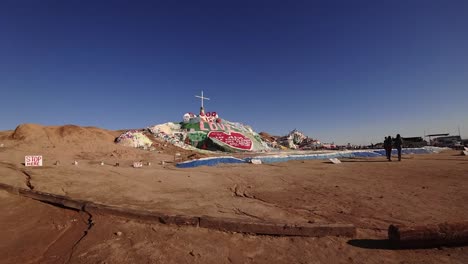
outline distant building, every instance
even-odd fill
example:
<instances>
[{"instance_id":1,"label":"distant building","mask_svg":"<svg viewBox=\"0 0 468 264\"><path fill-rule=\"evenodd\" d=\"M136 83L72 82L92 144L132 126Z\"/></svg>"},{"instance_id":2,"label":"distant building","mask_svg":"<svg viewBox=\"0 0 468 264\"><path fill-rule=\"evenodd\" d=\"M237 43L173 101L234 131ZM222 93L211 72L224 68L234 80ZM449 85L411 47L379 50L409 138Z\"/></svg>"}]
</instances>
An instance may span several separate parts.
<instances>
[{"instance_id":1,"label":"distant building","mask_svg":"<svg viewBox=\"0 0 468 264\"><path fill-rule=\"evenodd\" d=\"M462 140L460 136L442 136L444 137L439 137L432 139L432 144L433 146L442 147L451 147L449 148L457 147L462 145Z\"/></svg>"}]
</instances>

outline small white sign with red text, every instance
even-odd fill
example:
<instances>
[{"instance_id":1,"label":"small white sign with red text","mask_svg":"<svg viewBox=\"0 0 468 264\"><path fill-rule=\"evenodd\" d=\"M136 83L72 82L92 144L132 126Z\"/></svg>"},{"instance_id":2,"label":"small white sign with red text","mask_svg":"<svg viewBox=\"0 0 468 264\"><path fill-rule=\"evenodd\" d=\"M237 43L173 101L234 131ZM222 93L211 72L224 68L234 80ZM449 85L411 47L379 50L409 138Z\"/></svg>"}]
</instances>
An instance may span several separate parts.
<instances>
[{"instance_id":1,"label":"small white sign with red text","mask_svg":"<svg viewBox=\"0 0 468 264\"><path fill-rule=\"evenodd\" d=\"M32 156L25 156L25 166L42 166L43 159L42 156L36 155Z\"/></svg>"}]
</instances>

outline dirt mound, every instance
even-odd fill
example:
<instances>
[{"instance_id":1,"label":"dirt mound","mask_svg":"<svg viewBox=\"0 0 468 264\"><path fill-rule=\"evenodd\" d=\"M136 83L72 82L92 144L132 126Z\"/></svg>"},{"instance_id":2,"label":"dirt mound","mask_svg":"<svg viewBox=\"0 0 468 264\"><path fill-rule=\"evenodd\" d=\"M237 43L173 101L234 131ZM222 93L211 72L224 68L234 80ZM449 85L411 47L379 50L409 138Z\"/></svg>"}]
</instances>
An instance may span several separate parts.
<instances>
[{"instance_id":1,"label":"dirt mound","mask_svg":"<svg viewBox=\"0 0 468 264\"><path fill-rule=\"evenodd\" d=\"M12 139L16 140L29 141L48 136L45 133L44 128L43 126L35 124L22 124L18 126L17 126L11 136Z\"/></svg>"},{"instance_id":2,"label":"dirt mound","mask_svg":"<svg viewBox=\"0 0 468 264\"><path fill-rule=\"evenodd\" d=\"M19 156L25 155L31 153L39 153L46 156L50 160L90 160L112 160L112 162L117 162L117 160L146 160L152 154L137 149L120 146L114 143L115 138L119 136L120 132L93 127L85 127L74 125L52 126L44 126L36 124L20 124L13 132L9 134L9 142L5 142L7 146L11 146L21 153ZM114 155L114 153L119 153L119 155Z\"/></svg>"},{"instance_id":3,"label":"dirt mound","mask_svg":"<svg viewBox=\"0 0 468 264\"><path fill-rule=\"evenodd\" d=\"M7 140L11 138L12 131L0 131L0 140L2 141Z\"/></svg>"},{"instance_id":4,"label":"dirt mound","mask_svg":"<svg viewBox=\"0 0 468 264\"><path fill-rule=\"evenodd\" d=\"M56 129L58 135L62 137L67 137L76 136L81 134L86 133L86 129L83 128L75 125L63 125L65 126L61 126Z\"/></svg>"},{"instance_id":5,"label":"dirt mound","mask_svg":"<svg viewBox=\"0 0 468 264\"><path fill-rule=\"evenodd\" d=\"M122 146L115 144L115 140L121 133L118 131L114 131L93 127L85 127L74 125L52 126L44 126L36 124L21 124L13 131L5 131L0 134L7 138L7 145L12 146L16 146L18 150L24 151L28 153L42 153L43 155L50 154L57 158L62 159L68 158L90 160L113 159L123 160L127 159L134 160L148 160L156 153L160 158L175 157L176 152L182 160L204 157L206 155L200 154L193 155L193 151L183 149L175 146L167 142L156 140L153 135L148 134L149 138L153 141L156 152L151 152L144 151L134 148Z\"/></svg>"},{"instance_id":6,"label":"dirt mound","mask_svg":"<svg viewBox=\"0 0 468 264\"><path fill-rule=\"evenodd\" d=\"M49 127L45 128L46 132L49 136L52 141L57 140L64 140L68 142L74 142L78 143L87 142L106 142L113 143L118 133L111 131L94 127L82 127L74 125L63 125L65 126L53 127Z\"/></svg>"},{"instance_id":7,"label":"dirt mound","mask_svg":"<svg viewBox=\"0 0 468 264\"><path fill-rule=\"evenodd\" d=\"M36 124L20 124L14 131L11 136L11 138L18 141L29 142L33 141L40 142L48 141L53 144L66 143L71 143L100 142L107 142L112 143L118 133L94 127L82 127L74 125L54 126L44 126Z\"/></svg>"},{"instance_id":8,"label":"dirt mound","mask_svg":"<svg viewBox=\"0 0 468 264\"><path fill-rule=\"evenodd\" d=\"M21 124L11 133L10 138L14 142L13 144L22 148L27 146L27 149L33 149L54 148L65 149L69 152L92 151L108 151L115 148L114 140L118 136L118 132L92 127L82 127L74 125L54 126L44 126L36 124Z\"/></svg>"}]
</instances>

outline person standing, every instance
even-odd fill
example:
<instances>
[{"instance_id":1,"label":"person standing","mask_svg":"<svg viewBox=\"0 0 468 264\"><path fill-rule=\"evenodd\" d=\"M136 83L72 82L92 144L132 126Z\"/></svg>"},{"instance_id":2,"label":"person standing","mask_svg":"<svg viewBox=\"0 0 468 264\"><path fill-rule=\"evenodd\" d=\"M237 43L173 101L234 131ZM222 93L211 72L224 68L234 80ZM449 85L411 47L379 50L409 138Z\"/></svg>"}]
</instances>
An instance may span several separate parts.
<instances>
[{"instance_id":1,"label":"person standing","mask_svg":"<svg viewBox=\"0 0 468 264\"><path fill-rule=\"evenodd\" d=\"M392 140L390 136L386 137L385 136L384 147L384 148L386 152L386 156L388 161L391 161L392 142Z\"/></svg>"},{"instance_id":2,"label":"person standing","mask_svg":"<svg viewBox=\"0 0 468 264\"><path fill-rule=\"evenodd\" d=\"M403 142L401 137L400 134L397 134L395 140L394 144L396 149L397 149L398 153L398 161L401 161L401 154L402 146Z\"/></svg>"},{"instance_id":3,"label":"person standing","mask_svg":"<svg viewBox=\"0 0 468 264\"><path fill-rule=\"evenodd\" d=\"M385 151L386 157L388 160L388 145L387 147L388 142L388 138L386 137L384 137L383 147Z\"/></svg>"}]
</instances>

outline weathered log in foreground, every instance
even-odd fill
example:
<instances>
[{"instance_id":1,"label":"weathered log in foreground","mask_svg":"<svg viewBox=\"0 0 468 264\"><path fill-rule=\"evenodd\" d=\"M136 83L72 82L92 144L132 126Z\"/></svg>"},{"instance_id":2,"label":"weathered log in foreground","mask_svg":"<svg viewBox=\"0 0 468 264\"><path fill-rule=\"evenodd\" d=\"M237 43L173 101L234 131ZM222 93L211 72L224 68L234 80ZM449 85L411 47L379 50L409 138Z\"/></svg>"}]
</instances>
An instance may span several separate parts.
<instances>
[{"instance_id":1,"label":"weathered log in foreground","mask_svg":"<svg viewBox=\"0 0 468 264\"><path fill-rule=\"evenodd\" d=\"M354 237L356 234L356 229L354 225L350 224L310 224L292 225L276 223L260 222L255 222L236 219L222 218L205 216L201 216L199 226L204 228L215 229L225 231L247 233L266 235L287 236L301 236L318 237L331 236Z\"/></svg>"},{"instance_id":2,"label":"weathered log in foreground","mask_svg":"<svg viewBox=\"0 0 468 264\"><path fill-rule=\"evenodd\" d=\"M388 231L388 237L393 246L407 248L422 248L442 246L447 246L468 245L468 221L463 221L464 222L434 224L432 225L416 226L404 226L390 225Z\"/></svg>"},{"instance_id":3,"label":"weathered log in foreground","mask_svg":"<svg viewBox=\"0 0 468 264\"><path fill-rule=\"evenodd\" d=\"M95 202L75 199L65 196L42 192L34 190L16 187L0 183L0 188L13 194L19 195L43 202L78 211L84 211L90 214L105 214L145 221L182 226L189 226L206 228L232 232L237 232L266 235L285 236L299 236L316 237L331 236L354 237L356 233L356 229L354 225L350 224L294 224L248 221L237 219L230 219L219 217L180 215L175 215L145 210L137 209L123 208L116 206L100 204Z\"/></svg>"}]
</instances>

